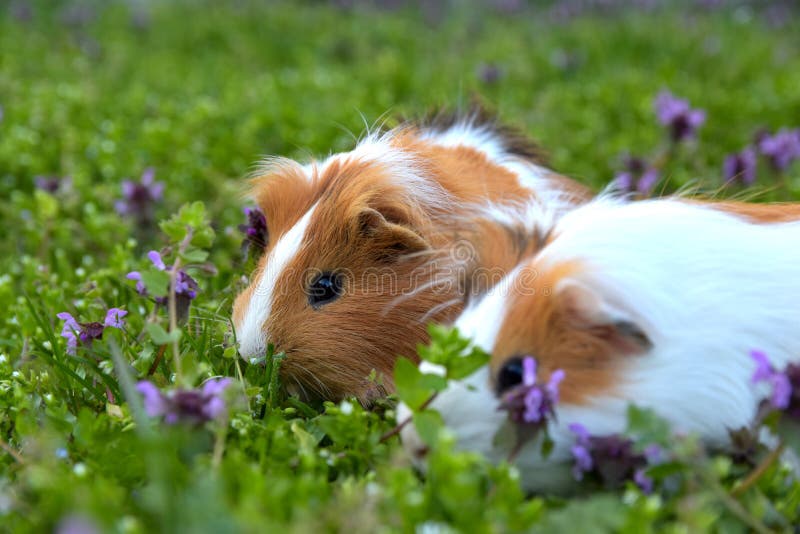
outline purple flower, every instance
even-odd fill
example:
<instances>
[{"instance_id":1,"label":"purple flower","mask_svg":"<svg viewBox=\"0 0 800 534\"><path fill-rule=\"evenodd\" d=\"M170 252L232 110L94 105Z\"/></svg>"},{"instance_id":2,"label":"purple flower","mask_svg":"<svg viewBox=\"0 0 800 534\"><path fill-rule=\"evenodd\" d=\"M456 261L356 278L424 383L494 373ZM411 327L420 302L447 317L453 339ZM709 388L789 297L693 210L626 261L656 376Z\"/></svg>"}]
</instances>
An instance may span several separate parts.
<instances>
[{"instance_id":1,"label":"purple flower","mask_svg":"<svg viewBox=\"0 0 800 534\"><path fill-rule=\"evenodd\" d=\"M768 158L773 168L779 171L785 170L792 162L800 157L800 129L788 130L790 129L782 129L773 135L763 135L758 142L758 147L761 153Z\"/></svg>"},{"instance_id":2,"label":"purple flower","mask_svg":"<svg viewBox=\"0 0 800 534\"><path fill-rule=\"evenodd\" d=\"M653 489L653 480L645 474L647 467L664 463L664 451L656 444L649 444L642 453L636 452L631 439L618 435L592 436L584 426L574 422L567 427L575 436L575 444L570 448L574 463L572 472L576 480L583 480L587 474L595 475L606 487L616 487L626 480L632 480L646 493L651 493Z\"/></svg>"},{"instance_id":3,"label":"purple flower","mask_svg":"<svg viewBox=\"0 0 800 534\"><path fill-rule=\"evenodd\" d=\"M200 389L178 389L165 393L159 390L155 385L148 381L140 381L137 385L137 390L142 393L145 410L149 417L162 417L167 424L174 424L182 422L199 424L219 418L227 412L227 405L223 397L226 390L232 382L231 378L209 379Z\"/></svg>"},{"instance_id":4,"label":"purple flower","mask_svg":"<svg viewBox=\"0 0 800 534\"><path fill-rule=\"evenodd\" d=\"M68 188L71 183L71 179L68 177L60 178L56 176L50 176L38 175L34 177L34 184L36 188L47 192L53 194L57 193L62 187Z\"/></svg>"},{"instance_id":5,"label":"purple flower","mask_svg":"<svg viewBox=\"0 0 800 534\"><path fill-rule=\"evenodd\" d=\"M636 485L640 488L643 493L648 494L652 494L654 484L652 479L646 475L646 469L640 468L635 471L633 476L633 480Z\"/></svg>"},{"instance_id":6,"label":"purple flower","mask_svg":"<svg viewBox=\"0 0 800 534\"><path fill-rule=\"evenodd\" d=\"M55 316L65 322L60 335L67 340L67 353L71 355L75 355L79 343L85 346L90 347L95 339L101 339L105 328L108 327L123 328L124 324L123 316L127 315L127 311L117 308L112 308L107 311L104 323L96 322L82 323L78 323L74 317L68 312L61 312Z\"/></svg>"},{"instance_id":7,"label":"purple flower","mask_svg":"<svg viewBox=\"0 0 800 534\"><path fill-rule=\"evenodd\" d=\"M199 286L195 280L187 273L183 270L179 269L175 277L175 290L176 298L179 310L178 316L186 315L181 312L187 312L191 301L196 298ZM147 255L150 260L157 269L161 271L171 271L172 267L165 264L161 255L158 251L150 250ZM132 271L127 274L125 278L136 281L136 289L139 294L144 296L148 295L147 288L143 282L141 273L137 271ZM168 297L163 295L153 297L158 304L165 305L168 301Z\"/></svg>"},{"instance_id":8,"label":"purple flower","mask_svg":"<svg viewBox=\"0 0 800 534\"><path fill-rule=\"evenodd\" d=\"M660 179L660 172L654 167L650 167L642 158L627 156L624 159L624 170L615 177L614 182L615 187L620 190L626 192L636 192L642 196L649 196L653 189Z\"/></svg>"},{"instance_id":9,"label":"purple flower","mask_svg":"<svg viewBox=\"0 0 800 534\"><path fill-rule=\"evenodd\" d=\"M33 16L33 9L28 0L18 0L10 4L9 11L12 17L21 22L29 22ZM2 113L0 113L0 119L2 119Z\"/></svg>"},{"instance_id":10,"label":"purple flower","mask_svg":"<svg viewBox=\"0 0 800 534\"><path fill-rule=\"evenodd\" d=\"M148 252L147 256L151 261L156 268L163 271L167 269L159 252L154 250Z\"/></svg>"},{"instance_id":11,"label":"purple flower","mask_svg":"<svg viewBox=\"0 0 800 534\"><path fill-rule=\"evenodd\" d=\"M579 481L583 479L584 473L590 472L593 468L594 464L592 459L590 450L591 446L590 440L590 436L587 429L582 425L578 423L572 423L567 428L576 435L576 443L570 448L575 464L573 467L573 475L575 479Z\"/></svg>"},{"instance_id":12,"label":"purple flower","mask_svg":"<svg viewBox=\"0 0 800 534\"><path fill-rule=\"evenodd\" d=\"M554 409L558 399L560 382L564 379L564 373L561 369L554 371L545 385L536 384L536 363L533 357L527 356L522 360L523 374L523 382L505 394L501 400L500 408L508 411L510 419L517 424L530 424L536 429L544 426L550 418L555 416Z\"/></svg>"},{"instance_id":13,"label":"purple flower","mask_svg":"<svg viewBox=\"0 0 800 534\"><path fill-rule=\"evenodd\" d=\"M126 276L127 279L134 280L136 281L136 290L140 295L145 296L147 295L147 290L143 282L142 283L142 278L141 273L137 271L132 271L134 272L129 272Z\"/></svg>"},{"instance_id":14,"label":"purple flower","mask_svg":"<svg viewBox=\"0 0 800 534\"><path fill-rule=\"evenodd\" d=\"M62 23L68 26L72 26L79 27L84 26L93 21L97 15L95 10L92 6L75 3L77 4L68 4L61 12L60 18Z\"/></svg>"},{"instance_id":15,"label":"purple flower","mask_svg":"<svg viewBox=\"0 0 800 534\"><path fill-rule=\"evenodd\" d=\"M553 404L557 404L559 400L559 388L560 384L565 377L565 372L560 369L556 369L551 375L549 380L545 387L545 390L550 399Z\"/></svg>"},{"instance_id":16,"label":"purple flower","mask_svg":"<svg viewBox=\"0 0 800 534\"><path fill-rule=\"evenodd\" d=\"M239 230L245 234L241 247L245 258L247 258L251 250L260 255L266 247L268 238L268 230L265 215L257 208L245 208L244 212L247 217L247 224L238 225Z\"/></svg>"},{"instance_id":17,"label":"purple flower","mask_svg":"<svg viewBox=\"0 0 800 534\"><path fill-rule=\"evenodd\" d=\"M754 350L749 354L756 364L756 368L751 377L751 383L756 384L756 383L765 382L771 387L770 403L773 408L780 410L788 409L793 396L793 388L789 376L786 374L775 371L768 358L763 351Z\"/></svg>"},{"instance_id":18,"label":"purple flower","mask_svg":"<svg viewBox=\"0 0 800 534\"><path fill-rule=\"evenodd\" d=\"M568 425L568 429L576 436L576 442L581 445L585 446L589 446L589 441L591 436L585 426L579 423L572 423Z\"/></svg>"},{"instance_id":19,"label":"purple flower","mask_svg":"<svg viewBox=\"0 0 800 534\"><path fill-rule=\"evenodd\" d=\"M654 104L656 114L660 123L669 128L671 141L677 142L694 137L697 129L705 122L706 116L705 111L698 109L692 109L687 100L682 99L675 97L670 91L662 91L656 98Z\"/></svg>"},{"instance_id":20,"label":"purple flower","mask_svg":"<svg viewBox=\"0 0 800 534\"><path fill-rule=\"evenodd\" d=\"M98 534L100 531L94 522L85 517L77 515L69 515L61 520L58 524L54 532L56 534Z\"/></svg>"},{"instance_id":21,"label":"purple flower","mask_svg":"<svg viewBox=\"0 0 800 534\"><path fill-rule=\"evenodd\" d=\"M530 387L534 385L536 381L536 360L531 357L527 357L522 360L523 374L523 386Z\"/></svg>"},{"instance_id":22,"label":"purple flower","mask_svg":"<svg viewBox=\"0 0 800 534\"><path fill-rule=\"evenodd\" d=\"M757 156L755 149L752 147L746 147L740 152L728 155L725 159L723 166L723 178L726 184L738 181L746 185L750 185L754 183L756 178Z\"/></svg>"},{"instance_id":23,"label":"purple flower","mask_svg":"<svg viewBox=\"0 0 800 534\"><path fill-rule=\"evenodd\" d=\"M780 409L784 409L788 408L792 397L792 385L788 377L782 373L776 373L771 381L773 389L772 395L770 400L773 406Z\"/></svg>"},{"instance_id":24,"label":"purple flower","mask_svg":"<svg viewBox=\"0 0 800 534\"><path fill-rule=\"evenodd\" d=\"M196 281L183 270L178 270L175 282L175 294L192 300L196 297L199 286Z\"/></svg>"},{"instance_id":25,"label":"purple flower","mask_svg":"<svg viewBox=\"0 0 800 534\"><path fill-rule=\"evenodd\" d=\"M488 85L494 84L502 78L504 72L495 63L482 63L477 70L477 76L479 80Z\"/></svg>"},{"instance_id":26,"label":"purple flower","mask_svg":"<svg viewBox=\"0 0 800 534\"><path fill-rule=\"evenodd\" d=\"M644 456L647 461L648 465L657 465L663 463L665 459L664 457L665 455L664 450L657 444L650 444L645 447L643 452Z\"/></svg>"},{"instance_id":27,"label":"purple flower","mask_svg":"<svg viewBox=\"0 0 800 534\"><path fill-rule=\"evenodd\" d=\"M800 364L793 363L788 365L784 371L783 375L787 377L790 389L791 389L787 408L785 409L785 413L789 416L800 421Z\"/></svg>"},{"instance_id":28,"label":"purple flower","mask_svg":"<svg viewBox=\"0 0 800 534\"><path fill-rule=\"evenodd\" d=\"M575 462L572 472L575 479L579 481L583 479L584 473L589 472L592 470L594 464L590 452L588 448L580 445L574 445L571 449L571 453Z\"/></svg>"},{"instance_id":29,"label":"purple flower","mask_svg":"<svg viewBox=\"0 0 800 534\"><path fill-rule=\"evenodd\" d=\"M154 175L155 172L153 168L149 168L144 171L138 184L127 179L122 182L123 199L119 200L115 203L115 209L121 215L125 215L135 217L138 223L142 226L151 225L154 219L153 204L161 199L163 195L164 185L162 182L154 182Z\"/></svg>"},{"instance_id":30,"label":"purple flower","mask_svg":"<svg viewBox=\"0 0 800 534\"><path fill-rule=\"evenodd\" d=\"M535 423L544 419L545 415L543 408L544 394L541 388L531 387L525 394L523 398L524 406L524 410L522 414L523 421L527 423Z\"/></svg>"},{"instance_id":31,"label":"purple flower","mask_svg":"<svg viewBox=\"0 0 800 534\"><path fill-rule=\"evenodd\" d=\"M633 442L629 439L618 435L610 435L606 436L591 436L590 441L590 450L594 467L593 471L607 487L617 487L625 480L631 480L637 469L646 466L646 460L643 454L636 453L633 446Z\"/></svg>"},{"instance_id":32,"label":"purple flower","mask_svg":"<svg viewBox=\"0 0 800 534\"><path fill-rule=\"evenodd\" d=\"M751 377L751 383L755 384L761 381L768 380L774 371L768 358L763 351L753 350L749 354L756 364L756 368Z\"/></svg>"},{"instance_id":33,"label":"purple flower","mask_svg":"<svg viewBox=\"0 0 800 534\"><path fill-rule=\"evenodd\" d=\"M158 417L164 415L168 408L168 404L161 392L154 384L148 381L140 381L137 385L137 389L143 396L143 402L145 411L149 417Z\"/></svg>"},{"instance_id":34,"label":"purple flower","mask_svg":"<svg viewBox=\"0 0 800 534\"><path fill-rule=\"evenodd\" d=\"M67 353L73 355L77 354L76 353L78 339L77 337L80 331L80 326L71 314L67 312L62 312L55 315L60 319L65 321L62 331L60 335L67 340Z\"/></svg>"},{"instance_id":35,"label":"purple flower","mask_svg":"<svg viewBox=\"0 0 800 534\"><path fill-rule=\"evenodd\" d=\"M508 14L512 14L516 13L520 11L524 8L524 2L521 0L492 0L491 4L493 5L494 9L502 13Z\"/></svg>"},{"instance_id":36,"label":"purple flower","mask_svg":"<svg viewBox=\"0 0 800 534\"><path fill-rule=\"evenodd\" d=\"M125 322L122 318L128 314L128 311L117 308L110 308L107 313L104 322L104 326L119 328L124 328Z\"/></svg>"}]
</instances>

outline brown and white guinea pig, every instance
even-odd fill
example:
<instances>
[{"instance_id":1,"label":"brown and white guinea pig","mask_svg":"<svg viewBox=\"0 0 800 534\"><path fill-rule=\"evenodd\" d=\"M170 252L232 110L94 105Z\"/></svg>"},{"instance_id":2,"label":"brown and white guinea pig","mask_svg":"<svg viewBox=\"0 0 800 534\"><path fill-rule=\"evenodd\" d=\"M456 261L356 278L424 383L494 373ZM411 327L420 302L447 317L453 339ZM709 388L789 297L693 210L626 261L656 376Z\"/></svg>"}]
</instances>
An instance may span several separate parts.
<instances>
[{"instance_id":1,"label":"brown and white guinea pig","mask_svg":"<svg viewBox=\"0 0 800 534\"><path fill-rule=\"evenodd\" d=\"M504 207L488 209L488 220L496 220L495 241L516 246L493 247L495 257L485 259L494 265L512 263L515 252L526 256L497 285L470 301L454 325L492 356L489 364L463 381L452 382L433 402L462 449L478 452L497 462L506 459L515 444L513 427L506 413L498 410L501 395L523 382L521 359L530 355L537 361L537 379L544 384L555 370L564 370L559 402L549 429L555 445L551 456L543 460L538 440L527 443L515 457L523 485L529 490L563 490L571 484L570 463L575 437L567 426L579 422L594 436L624 432L629 403L653 409L672 424L675 431L695 433L712 447L728 446L728 430L749 425L765 392L750 383L756 366L750 351L763 350L777 369L800 359L800 226L800 205L751 205L733 202L713 203L672 199L632 202L601 196L542 227L542 207L535 202L516 214ZM412 425L404 426L401 436L406 450L424 466L425 448ZM441 373L441 368L423 361L421 370ZM407 406L398 407L398 422L410 416ZM508 238L497 238L505 227ZM520 220L529 231L520 233Z\"/></svg>"},{"instance_id":2,"label":"brown and white guinea pig","mask_svg":"<svg viewBox=\"0 0 800 534\"><path fill-rule=\"evenodd\" d=\"M456 287L435 284L437 269L447 268L447 261L438 267L431 259L456 238L458 227L467 224L474 203L516 201L536 197L559 212L591 197L587 188L541 166L534 145L479 110L464 115L440 116L419 123L407 122L386 132L367 135L352 151L304 164L280 157L267 160L252 183L251 194L266 217L269 241L247 288L234 300L233 319L241 356L248 359L263 356L269 343L287 356L280 369L285 384L300 395L335 400L352 394L364 402L393 390L392 369L397 355L414 356L417 343L425 340L427 321L449 322L459 313L462 300ZM369 378L372 372L382 377L382 386Z\"/></svg>"}]
</instances>

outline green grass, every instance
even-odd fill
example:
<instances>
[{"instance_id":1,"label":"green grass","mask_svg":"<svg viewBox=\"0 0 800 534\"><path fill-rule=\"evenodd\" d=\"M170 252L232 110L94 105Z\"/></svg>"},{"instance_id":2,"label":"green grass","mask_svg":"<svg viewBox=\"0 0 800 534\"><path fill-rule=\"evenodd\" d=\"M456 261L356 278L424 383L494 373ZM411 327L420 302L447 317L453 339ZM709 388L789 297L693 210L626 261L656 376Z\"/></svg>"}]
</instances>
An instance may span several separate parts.
<instances>
[{"instance_id":1,"label":"green grass","mask_svg":"<svg viewBox=\"0 0 800 534\"><path fill-rule=\"evenodd\" d=\"M346 11L317 2L130 2L151 9L145 26L133 24L134 9L122 1L92 3L97 18L79 27L61 21L71 2L35 1L32 20L24 23L0 8L0 298L0 439L19 457L0 452L0 531L46 531L76 513L113 532L310 530L413 531L416 526L467 531L584 530L745 532L747 520L779 530L798 520L799 487L775 468L731 504L728 491L749 469L720 457L684 464L680 489L647 497L633 487L569 499L523 496L512 467L491 465L472 455L454 452L445 436L432 457L430 477L418 478L395 441L378 442L393 423L390 404L368 413L355 405L350 415L332 404L310 407L281 395L265 368L237 361L228 336L230 305L248 268L239 251L243 177L261 156L273 153L303 159L349 148L365 127L399 114L414 115L439 106L466 106L475 95L495 108L503 119L524 129L548 151L554 168L600 189L616 174L622 152L651 156L666 149L664 130L655 121L651 101L665 87L709 112L696 143L681 147L665 167L667 191L690 185L715 193L720 188L723 157L749 143L758 128L800 127L800 23L797 15L778 28L768 25L762 12L745 7L705 11L682 8L590 14L554 23L546 6L506 15L470 2L469 9L448 9L438 21L413 8L386 11L368 6ZM206 268L193 270L202 287L180 341L184 378L193 384L213 375L237 376L248 398L224 428L164 428L136 422L111 354L117 345L134 381L154 368L153 381L166 386L172 373L171 347L155 366L159 346L145 321L167 326L166 315L135 293L125 273L148 266L144 253L171 243L156 227L141 228L113 212L123 178L137 178L150 165L167 188L156 215L165 220L183 204L201 200L216 234ZM67 355L56 313L68 310L81 321L100 320L111 305L130 310L126 332L111 331L77 357ZM757 194L764 199L800 199L800 168L781 183L763 171L754 190L728 189L721 194ZM70 176L71 186L51 195L34 189L35 175ZM482 82L476 72L484 62L498 65L503 75L496 83Z\"/></svg>"}]
</instances>

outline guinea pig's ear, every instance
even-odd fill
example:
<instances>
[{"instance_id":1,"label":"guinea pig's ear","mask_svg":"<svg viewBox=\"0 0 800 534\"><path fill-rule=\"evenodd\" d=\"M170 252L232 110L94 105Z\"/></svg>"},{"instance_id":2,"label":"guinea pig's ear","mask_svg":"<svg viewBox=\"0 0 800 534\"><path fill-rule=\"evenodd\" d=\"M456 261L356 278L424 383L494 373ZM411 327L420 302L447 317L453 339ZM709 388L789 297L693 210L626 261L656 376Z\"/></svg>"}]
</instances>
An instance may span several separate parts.
<instances>
[{"instance_id":1,"label":"guinea pig's ear","mask_svg":"<svg viewBox=\"0 0 800 534\"><path fill-rule=\"evenodd\" d=\"M562 280L556 287L555 293L559 301L559 306L561 311L572 326L582 330L587 330L607 343L619 354L630 355L641 354L652 348L652 342L641 327L625 312L607 301L599 292L585 284L576 280L567 278Z\"/></svg>"},{"instance_id":2,"label":"guinea pig's ear","mask_svg":"<svg viewBox=\"0 0 800 534\"><path fill-rule=\"evenodd\" d=\"M356 230L360 237L369 239L380 257L391 260L403 255L421 251L429 249L429 245L422 235L415 231L402 211L382 210L367 207L360 210L355 219Z\"/></svg>"}]
</instances>

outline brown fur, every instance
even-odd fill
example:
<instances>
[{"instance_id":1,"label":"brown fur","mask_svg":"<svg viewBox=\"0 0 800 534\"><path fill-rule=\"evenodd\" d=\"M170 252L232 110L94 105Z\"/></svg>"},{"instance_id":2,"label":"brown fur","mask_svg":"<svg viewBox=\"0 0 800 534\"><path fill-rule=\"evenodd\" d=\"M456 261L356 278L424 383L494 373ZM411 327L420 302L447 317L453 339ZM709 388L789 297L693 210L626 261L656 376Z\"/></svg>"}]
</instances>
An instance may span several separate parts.
<instances>
[{"instance_id":1,"label":"brown fur","mask_svg":"<svg viewBox=\"0 0 800 534\"><path fill-rule=\"evenodd\" d=\"M760 223L773 223L794 221L800 219L800 203L749 203L737 201L716 201L707 203L712 206L723 211L741 216L753 222ZM701 202L705 204L707 202L697 201L691 202Z\"/></svg>"},{"instance_id":2,"label":"brown fur","mask_svg":"<svg viewBox=\"0 0 800 534\"><path fill-rule=\"evenodd\" d=\"M375 162L347 159L329 164L323 172L314 172L310 182L298 164L281 160L270 172L253 180L253 193L267 219L270 241L249 286L234 302L234 321L242 319L272 246L316 203L316 208L300 251L277 281L271 317L265 318L264 328L277 351L286 351L287 357L280 368L285 381L298 387L309 396L336 400L352 394L367 402L374 397L393 391L392 372L397 355L415 358L417 344L427 341L426 323L452 321L462 309L463 283L442 270L453 267L447 251L470 223L470 203L517 201L531 197L530 191L520 185L515 174L489 161L482 153L467 147L442 148L420 140L414 126L400 127L391 144L417 157L419 174L426 176L448 201L439 205L397 180L390 169ZM333 271L345 273L345 292L340 298L315 310L309 306L306 290L314 272ZM443 284L404 294L427 283L436 272ZM383 386L376 386L367 379L373 369L382 376ZM588 199L588 189L574 188Z\"/></svg>"},{"instance_id":3,"label":"brown fur","mask_svg":"<svg viewBox=\"0 0 800 534\"><path fill-rule=\"evenodd\" d=\"M500 123L496 114L490 111L481 102L474 102L466 113L443 110L435 110L420 120L410 120L406 123L420 129L443 132L463 121L465 117L470 117L475 126L485 128L495 133L504 140L508 152L546 167L548 163L541 148L520 130L506 124Z\"/></svg>"}]
</instances>

